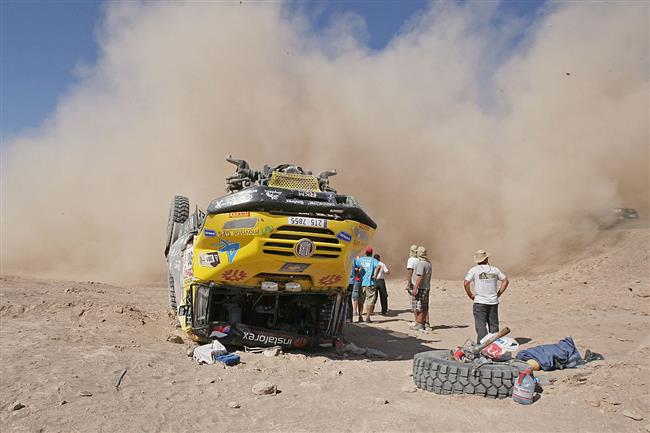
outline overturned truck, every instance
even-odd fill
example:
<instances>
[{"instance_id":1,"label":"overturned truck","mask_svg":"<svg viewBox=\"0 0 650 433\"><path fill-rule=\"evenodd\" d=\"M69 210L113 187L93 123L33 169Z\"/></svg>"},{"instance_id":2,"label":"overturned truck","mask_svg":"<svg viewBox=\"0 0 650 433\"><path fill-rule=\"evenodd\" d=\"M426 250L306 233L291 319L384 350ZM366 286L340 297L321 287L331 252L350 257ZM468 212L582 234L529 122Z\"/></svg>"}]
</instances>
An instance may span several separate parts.
<instances>
[{"instance_id":1,"label":"overturned truck","mask_svg":"<svg viewBox=\"0 0 650 433\"><path fill-rule=\"evenodd\" d=\"M339 194L329 185L329 179L336 171L325 171L316 176L301 167L287 164L272 167L266 166L260 171L252 170L245 160L226 159L237 166L235 175L227 178L227 194L211 201L205 211L196 208L191 212L188 197L175 196L170 207L165 251L169 272L169 306L176 311L182 329L196 341L205 342L215 338L226 344L260 346L282 346L286 348L302 348L330 345L341 336L348 306L347 286L354 256L367 245L376 227L375 223L361 208L352 196Z\"/></svg>"}]
</instances>

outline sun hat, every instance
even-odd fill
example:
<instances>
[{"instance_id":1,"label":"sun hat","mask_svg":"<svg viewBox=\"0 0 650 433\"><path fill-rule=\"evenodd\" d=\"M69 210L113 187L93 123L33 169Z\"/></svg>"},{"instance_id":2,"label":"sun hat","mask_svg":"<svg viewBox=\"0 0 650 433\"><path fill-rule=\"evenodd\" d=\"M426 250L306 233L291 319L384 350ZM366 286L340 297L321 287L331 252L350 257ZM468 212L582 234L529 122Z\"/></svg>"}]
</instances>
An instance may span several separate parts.
<instances>
[{"instance_id":1,"label":"sun hat","mask_svg":"<svg viewBox=\"0 0 650 433\"><path fill-rule=\"evenodd\" d=\"M418 257L427 258L427 251L425 247L423 246L419 246L417 249L417 255Z\"/></svg>"},{"instance_id":2,"label":"sun hat","mask_svg":"<svg viewBox=\"0 0 650 433\"><path fill-rule=\"evenodd\" d=\"M489 253L484 250L476 250L473 255L473 259L474 263L479 263L483 261L489 257Z\"/></svg>"}]
</instances>

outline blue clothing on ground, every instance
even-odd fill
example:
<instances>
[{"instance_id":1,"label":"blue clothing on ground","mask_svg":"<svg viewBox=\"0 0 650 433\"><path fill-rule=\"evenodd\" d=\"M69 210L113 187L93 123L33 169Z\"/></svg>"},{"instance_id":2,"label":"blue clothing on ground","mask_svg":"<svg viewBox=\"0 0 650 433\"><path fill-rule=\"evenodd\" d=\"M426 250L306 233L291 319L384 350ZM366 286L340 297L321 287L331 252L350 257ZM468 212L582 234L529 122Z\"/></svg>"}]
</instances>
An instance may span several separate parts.
<instances>
[{"instance_id":1,"label":"blue clothing on ground","mask_svg":"<svg viewBox=\"0 0 650 433\"><path fill-rule=\"evenodd\" d=\"M567 368L575 368L582 358L577 349L574 342L571 337L567 337L556 344L549 344L537 346L521 351L516 355L517 359L524 361L531 359L536 360L544 371Z\"/></svg>"},{"instance_id":2,"label":"blue clothing on ground","mask_svg":"<svg viewBox=\"0 0 650 433\"><path fill-rule=\"evenodd\" d=\"M356 268L361 268L362 287L374 286L375 282L374 276L378 267L379 267L379 262L374 258L370 256L366 256L355 259L354 266Z\"/></svg>"}]
</instances>

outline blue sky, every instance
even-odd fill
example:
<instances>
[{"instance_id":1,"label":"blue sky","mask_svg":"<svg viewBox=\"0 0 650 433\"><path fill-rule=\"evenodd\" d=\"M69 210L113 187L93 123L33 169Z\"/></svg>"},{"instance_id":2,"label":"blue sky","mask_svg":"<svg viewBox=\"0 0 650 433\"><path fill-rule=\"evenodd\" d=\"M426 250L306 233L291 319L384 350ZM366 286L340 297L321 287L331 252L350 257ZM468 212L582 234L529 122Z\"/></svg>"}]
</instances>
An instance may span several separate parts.
<instances>
[{"instance_id":1,"label":"blue sky","mask_svg":"<svg viewBox=\"0 0 650 433\"><path fill-rule=\"evenodd\" d=\"M38 127L55 106L58 99L76 79L76 70L79 65L91 64L96 60L97 48L94 30L103 13L105 2L92 0L1 0L0 5L1 50L0 55L0 131L3 143L9 138L31 128ZM325 27L332 16L347 12L354 12L365 18L369 35L368 45L371 49L381 50L407 19L428 7L425 0L358 0L354 1L294 1L290 6L306 9L316 29ZM544 0L503 1L500 6L501 13L532 18Z\"/></svg>"}]
</instances>

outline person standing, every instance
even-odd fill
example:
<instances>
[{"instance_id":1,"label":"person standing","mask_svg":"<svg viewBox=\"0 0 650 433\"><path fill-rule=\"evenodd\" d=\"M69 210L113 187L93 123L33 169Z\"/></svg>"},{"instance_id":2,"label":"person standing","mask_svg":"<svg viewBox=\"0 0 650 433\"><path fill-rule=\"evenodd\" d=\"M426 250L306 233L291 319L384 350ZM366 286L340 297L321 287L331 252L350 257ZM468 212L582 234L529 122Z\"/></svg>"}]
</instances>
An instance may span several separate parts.
<instances>
[{"instance_id":1,"label":"person standing","mask_svg":"<svg viewBox=\"0 0 650 433\"><path fill-rule=\"evenodd\" d=\"M418 262L417 254L417 250L418 246L416 245L411 245L409 249L409 256L407 260L406 266L407 272L407 283L405 289L409 295L412 304L413 302L413 297L412 292L413 288L412 279L413 271ZM415 317L415 311L413 311L414 315Z\"/></svg>"},{"instance_id":2,"label":"person standing","mask_svg":"<svg viewBox=\"0 0 650 433\"><path fill-rule=\"evenodd\" d=\"M407 260L406 266L407 272L407 284L405 289L411 296L412 286L412 281L411 283L413 271L418 261L417 255L417 251L418 245L411 245L409 249L409 256Z\"/></svg>"},{"instance_id":3,"label":"person standing","mask_svg":"<svg viewBox=\"0 0 650 433\"><path fill-rule=\"evenodd\" d=\"M362 289L361 273L361 269L357 265L357 261L360 257L358 255L353 262L352 270L350 278L350 281L352 285L351 304L352 302L352 315L357 314L359 319L358 320L359 322L363 322L362 313L364 302L364 295ZM352 321L352 318L349 319Z\"/></svg>"},{"instance_id":4,"label":"person standing","mask_svg":"<svg viewBox=\"0 0 650 433\"><path fill-rule=\"evenodd\" d=\"M477 250L473 256L473 260L476 265L469 270L464 279L464 288L468 297L474 302L473 307L473 313L477 335L477 343L489 333L497 333L499 329L498 309L500 296L504 293L509 284L509 281L505 274L498 268L489 264L489 254L483 250ZM475 294L472 292L470 287L473 282ZM498 289L497 287L497 281L501 281Z\"/></svg>"},{"instance_id":5,"label":"person standing","mask_svg":"<svg viewBox=\"0 0 650 433\"><path fill-rule=\"evenodd\" d=\"M349 282L347 290L349 294L348 298L347 313L347 320L352 323L353 320L354 307L352 300L352 294L354 289L354 285L357 277L356 272L354 265L353 264L349 278Z\"/></svg>"},{"instance_id":6,"label":"person standing","mask_svg":"<svg viewBox=\"0 0 650 433\"><path fill-rule=\"evenodd\" d=\"M388 298L387 289L385 281L385 275L391 274L386 265L382 262L379 254L375 254L374 257L378 262L378 272L376 280L376 286L380 301L381 307L381 314L386 316L388 309Z\"/></svg>"},{"instance_id":7,"label":"person standing","mask_svg":"<svg viewBox=\"0 0 650 433\"><path fill-rule=\"evenodd\" d=\"M372 257L373 253L372 247L368 246L365 250L365 256L355 260L355 266L360 274L362 291L365 298L365 302L364 307L366 315L365 322L371 322L370 315L375 305L377 298L377 291L375 285L377 274L379 270L378 261ZM360 315L359 322L364 322Z\"/></svg>"},{"instance_id":8,"label":"person standing","mask_svg":"<svg viewBox=\"0 0 650 433\"><path fill-rule=\"evenodd\" d=\"M429 299L430 285L432 274L432 266L428 258L426 248L421 246L417 248L417 255L418 261L412 275L412 305L415 315L415 324L410 328L416 330L425 331L425 324L427 319L429 307Z\"/></svg>"}]
</instances>

